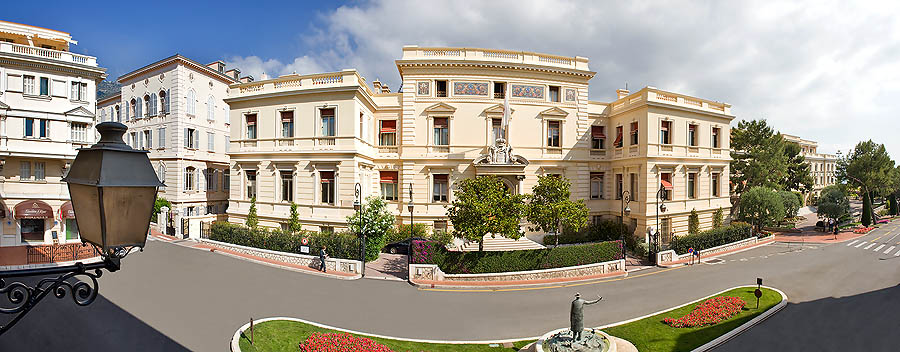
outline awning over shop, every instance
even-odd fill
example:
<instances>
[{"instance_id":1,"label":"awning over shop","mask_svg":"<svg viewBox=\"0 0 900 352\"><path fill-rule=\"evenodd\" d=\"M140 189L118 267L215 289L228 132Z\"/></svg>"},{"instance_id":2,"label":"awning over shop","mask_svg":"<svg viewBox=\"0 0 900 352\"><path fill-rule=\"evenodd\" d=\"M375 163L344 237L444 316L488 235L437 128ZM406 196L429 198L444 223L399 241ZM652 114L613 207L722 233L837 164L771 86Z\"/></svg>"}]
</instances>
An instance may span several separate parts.
<instances>
[{"instance_id":1,"label":"awning over shop","mask_svg":"<svg viewBox=\"0 0 900 352\"><path fill-rule=\"evenodd\" d=\"M14 209L16 219L42 219L53 218L53 212L51 207L45 202L38 200L27 200L17 204Z\"/></svg>"},{"instance_id":2,"label":"awning over shop","mask_svg":"<svg viewBox=\"0 0 900 352\"><path fill-rule=\"evenodd\" d=\"M75 218L75 214L73 206L70 200L61 206L60 210L60 214L62 219L73 219Z\"/></svg>"}]
</instances>

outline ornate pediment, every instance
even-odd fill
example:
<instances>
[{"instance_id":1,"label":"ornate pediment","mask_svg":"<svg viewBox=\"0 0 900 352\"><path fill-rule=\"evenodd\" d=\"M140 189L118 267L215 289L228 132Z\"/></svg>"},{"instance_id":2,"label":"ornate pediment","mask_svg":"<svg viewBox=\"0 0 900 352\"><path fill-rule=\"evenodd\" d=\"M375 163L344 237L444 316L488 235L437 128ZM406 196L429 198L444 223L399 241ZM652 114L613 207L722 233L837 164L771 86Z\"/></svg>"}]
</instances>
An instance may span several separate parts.
<instances>
[{"instance_id":1,"label":"ornate pediment","mask_svg":"<svg viewBox=\"0 0 900 352\"><path fill-rule=\"evenodd\" d=\"M64 113L67 116L83 117L88 118L94 118L95 116L93 113L83 107L79 106L80 107L75 108Z\"/></svg>"},{"instance_id":2,"label":"ornate pediment","mask_svg":"<svg viewBox=\"0 0 900 352\"><path fill-rule=\"evenodd\" d=\"M430 114L453 113L456 111L456 108L443 102L439 102L423 110L425 113Z\"/></svg>"},{"instance_id":3,"label":"ornate pediment","mask_svg":"<svg viewBox=\"0 0 900 352\"><path fill-rule=\"evenodd\" d=\"M489 116L498 115L502 116L504 112L504 105L502 104L496 104L492 106L487 108L483 111L486 116ZM509 113L512 113L516 110L511 108Z\"/></svg>"},{"instance_id":4,"label":"ornate pediment","mask_svg":"<svg viewBox=\"0 0 900 352\"><path fill-rule=\"evenodd\" d=\"M560 117L564 117L568 116L568 112L562 109L557 107L553 107L553 108L548 109L541 112L540 115L545 116Z\"/></svg>"}]
</instances>

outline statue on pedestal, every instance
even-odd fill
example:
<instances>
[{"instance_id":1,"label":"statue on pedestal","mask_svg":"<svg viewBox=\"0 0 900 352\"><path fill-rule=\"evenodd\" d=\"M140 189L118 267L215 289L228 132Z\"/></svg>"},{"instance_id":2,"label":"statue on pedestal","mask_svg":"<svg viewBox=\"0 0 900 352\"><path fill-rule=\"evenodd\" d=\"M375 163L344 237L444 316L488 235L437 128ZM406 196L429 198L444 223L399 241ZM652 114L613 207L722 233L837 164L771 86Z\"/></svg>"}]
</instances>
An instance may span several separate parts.
<instances>
[{"instance_id":1,"label":"statue on pedestal","mask_svg":"<svg viewBox=\"0 0 900 352\"><path fill-rule=\"evenodd\" d=\"M570 328L573 334L573 337L575 341L581 340L583 329L584 331L583 316L583 306L597 303L602 300L602 297L598 295L598 299L590 301L587 301L581 298L580 293L576 293L571 305L570 318Z\"/></svg>"}]
</instances>

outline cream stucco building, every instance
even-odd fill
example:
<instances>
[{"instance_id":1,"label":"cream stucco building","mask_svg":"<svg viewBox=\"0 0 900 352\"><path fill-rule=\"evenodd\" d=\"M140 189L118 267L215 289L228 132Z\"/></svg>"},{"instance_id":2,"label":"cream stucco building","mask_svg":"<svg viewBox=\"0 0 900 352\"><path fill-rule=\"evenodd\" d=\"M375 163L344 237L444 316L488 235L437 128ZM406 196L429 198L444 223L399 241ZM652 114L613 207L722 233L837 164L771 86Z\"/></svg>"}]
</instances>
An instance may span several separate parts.
<instances>
[{"instance_id":1,"label":"cream stucco building","mask_svg":"<svg viewBox=\"0 0 900 352\"><path fill-rule=\"evenodd\" d=\"M502 50L405 46L396 64L403 82L398 94L376 81L370 86L355 70L309 75L290 75L248 83L232 84L227 102L231 107L231 198L228 213L230 221L244 222L252 197L256 196L260 225L278 227L287 222L291 200L299 205L301 220L308 229L329 230L345 226L345 218L353 212L354 186L359 182L364 195L382 195L400 221L409 221L406 207L411 187L415 221L440 229L452 228L445 214L458 180L484 175L499 175L513 192L528 193L537 182L537 175L560 174L571 180L573 198L585 199L594 219L619 217L623 191L632 194L631 212L624 220L639 237L656 224L656 193L661 185L672 186L666 201L667 211L659 215L663 232L686 233L688 212L696 208L704 228L710 227L713 212L721 207L726 215L730 206L728 190L730 121L734 118L727 104L648 87L632 92L620 90L612 103L588 100L589 80L594 77L587 58ZM511 114L506 136L500 127L508 92ZM529 234L536 241L543 234ZM509 144L497 144L498 136Z\"/></svg>"},{"instance_id":2,"label":"cream stucco building","mask_svg":"<svg viewBox=\"0 0 900 352\"><path fill-rule=\"evenodd\" d=\"M70 52L70 46L77 43L69 33L32 26L0 21L0 185L2 233L0 237L0 247L6 247L8 251L0 251L0 265L16 262L15 258L22 257L18 264L24 264L25 245L60 244L80 242L66 184L61 182L76 154L78 148L93 144L96 104L96 86L105 76L105 69L98 66L96 58Z\"/></svg>"},{"instance_id":3,"label":"cream stucco building","mask_svg":"<svg viewBox=\"0 0 900 352\"><path fill-rule=\"evenodd\" d=\"M782 137L787 141L799 144L801 150L801 154L810 166L810 173L813 178L814 182L812 191L804 196L814 195L818 196L824 187L835 184L836 182L835 176L836 160L836 156L832 154L817 153L818 144L816 141L806 140L793 135L782 134Z\"/></svg>"},{"instance_id":4,"label":"cream stucco building","mask_svg":"<svg viewBox=\"0 0 900 352\"><path fill-rule=\"evenodd\" d=\"M180 55L173 55L123 75L117 79L122 86L120 95L103 99L99 115L104 120L113 120L125 123L129 128L125 141L134 148L148 150L150 160L164 184L158 195L172 202L172 212L180 217L223 214L228 205L229 185L228 177L229 107L224 101L230 84L239 82L240 70L226 69L224 62L218 61L204 65Z\"/></svg>"}]
</instances>

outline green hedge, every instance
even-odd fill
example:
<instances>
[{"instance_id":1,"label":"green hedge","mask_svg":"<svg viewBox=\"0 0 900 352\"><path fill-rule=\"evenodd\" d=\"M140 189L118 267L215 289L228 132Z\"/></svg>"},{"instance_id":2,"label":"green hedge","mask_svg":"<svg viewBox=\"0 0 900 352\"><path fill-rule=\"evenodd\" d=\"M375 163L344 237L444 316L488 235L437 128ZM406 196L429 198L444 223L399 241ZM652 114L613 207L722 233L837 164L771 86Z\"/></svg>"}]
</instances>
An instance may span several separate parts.
<instances>
[{"instance_id":1,"label":"green hedge","mask_svg":"<svg viewBox=\"0 0 900 352\"><path fill-rule=\"evenodd\" d=\"M605 220L598 223L593 223L581 231L577 232L567 228L563 231L563 235L559 237L559 244L568 244L619 240L624 232L628 236L630 232L626 224L620 224L616 221L609 220ZM556 235L546 235L543 239L543 245L556 245Z\"/></svg>"},{"instance_id":2,"label":"green hedge","mask_svg":"<svg viewBox=\"0 0 900 352\"><path fill-rule=\"evenodd\" d=\"M277 230L269 230L264 228L252 229L241 225L224 222L214 222L211 229L209 238L212 240L245 246L276 251L301 254L300 249L302 238L308 237L311 255L318 255L320 248L324 245L329 256L334 258L353 259L358 260L360 255L359 241L355 235L348 233L323 233L304 231L298 234L292 234Z\"/></svg>"},{"instance_id":3,"label":"green hedge","mask_svg":"<svg viewBox=\"0 0 900 352\"><path fill-rule=\"evenodd\" d=\"M731 225L705 231L695 235L690 235L678 237L674 242L673 249L679 254L687 253L690 247L697 251L730 243L753 237L750 224L742 222L733 222Z\"/></svg>"},{"instance_id":4,"label":"green hedge","mask_svg":"<svg viewBox=\"0 0 900 352\"><path fill-rule=\"evenodd\" d=\"M415 241L413 247L413 263L437 264L444 273L455 274L499 273L503 272L524 271L557 268L597 263L621 259L622 248L620 241L612 241L580 245L564 246L547 249L487 252L453 252L445 250L439 243L432 241Z\"/></svg>"}]
</instances>

